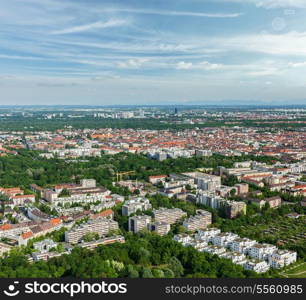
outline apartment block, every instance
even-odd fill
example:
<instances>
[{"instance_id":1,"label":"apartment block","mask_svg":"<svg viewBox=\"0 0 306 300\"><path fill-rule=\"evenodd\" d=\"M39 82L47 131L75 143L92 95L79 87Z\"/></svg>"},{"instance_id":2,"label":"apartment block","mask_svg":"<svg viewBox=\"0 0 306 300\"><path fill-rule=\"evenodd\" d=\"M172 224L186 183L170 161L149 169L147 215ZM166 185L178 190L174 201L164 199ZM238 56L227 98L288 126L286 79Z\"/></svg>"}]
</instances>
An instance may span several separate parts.
<instances>
[{"instance_id":1,"label":"apartment block","mask_svg":"<svg viewBox=\"0 0 306 300\"><path fill-rule=\"evenodd\" d=\"M168 223L169 224L173 224L180 219L187 216L187 213L178 208L174 208L170 209L166 208L160 208L158 209L154 209L153 212L155 220L155 221L160 222Z\"/></svg>"},{"instance_id":2,"label":"apartment block","mask_svg":"<svg viewBox=\"0 0 306 300\"><path fill-rule=\"evenodd\" d=\"M148 210L152 208L152 206L147 198L138 197L130 200L127 200L122 207L122 215L124 216L128 216L132 214L137 212L138 210L143 211Z\"/></svg>"},{"instance_id":3,"label":"apartment block","mask_svg":"<svg viewBox=\"0 0 306 300\"><path fill-rule=\"evenodd\" d=\"M257 243L255 240L251 240L247 238L237 238L231 242L230 249L235 252L246 254L247 254L250 248Z\"/></svg>"},{"instance_id":4,"label":"apartment block","mask_svg":"<svg viewBox=\"0 0 306 300\"><path fill-rule=\"evenodd\" d=\"M168 234L171 228L170 224L163 222L155 222L149 225L151 231L152 231L161 236Z\"/></svg>"},{"instance_id":5,"label":"apartment block","mask_svg":"<svg viewBox=\"0 0 306 300\"><path fill-rule=\"evenodd\" d=\"M239 236L236 234L229 232L224 232L217 235L212 238L212 243L217 246L222 247L228 247L231 245L232 241L238 238Z\"/></svg>"},{"instance_id":6,"label":"apartment block","mask_svg":"<svg viewBox=\"0 0 306 300\"><path fill-rule=\"evenodd\" d=\"M203 210L197 210L196 215L194 216L189 217L188 219L183 222L183 226L185 227L187 231L194 231L204 229L208 227L212 222L212 215L210 212Z\"/></svg>"},{"instance_id":7,"label":"apartment block","mask_svg":"<svg viewBox=\"0 0 306 300\"><path fill-rule=\"evenodd\" d=\"M269 266L265 261L253 260L247 260L247 262L243 265L244 269L256 272L257 273L264 273L268 271L270 267Z\"/></svg>"},{"instance_id":8,"label":"apartment block","mask_svg":"<svg viewBox=\"0 0 306 300\"><path fill-rule=\"evenodd\" d=\"M295 262L296 262L297 258L297 253L293 251L279 249L275 251L269 256L269 265L273 268L282 268Z\"/></svg>"},{"instance_id":9,"label":"apartment block","mask_svg":"<svg viewBox=\"0 0 306 300\"><path fill-rule=\"evenodd\" d=\"M88 221L87 223L83 224L80 225L65 232L65 240L66 242L74 244L79 242L85 234L90 233L96 233L100 235L98 236L103 236L109 233L110 231L119 229L118 224L117 222L110 219L103 218L99 218L97 219Z\"/></svg>"},{"instance_id":10,"label":"apartment block","mask_svg":"<svg viewBox=\"0 0 306 300\"><path fill-rule=\"evenodd\" d=\"M148 226L151 222L151 217L146 215L140 215L142 216L138 216L130 217L128 221L128 230L134 233L136 233L145 229L148 229Z\"/></svg>"},{"instance_id":11,"label":"apartment block","mask_svg":"<svg viewBox=\"0 0 306 300\"><path fill-rule=\"evenodd\" d=\"M221 233L221 230L217 228L208 228L204 230L198 230L198 231L195 235L195 239L198 240L206 241L208 242L212 242L213 237Z\"/></svg>"},{"instance_id":12,"label":"apartment block","mask_svg":"<svg viewBox=\"0 0 306 300\"><path fill-rule=\"evenodd\" d=\"M262 244L256 243L249 249L248 254L249 256L255 259L262 260L267 260L269 256L270 255L275 251L277 250L277 247L273 245L267 244Z\"/></svg>"}]
</instances>

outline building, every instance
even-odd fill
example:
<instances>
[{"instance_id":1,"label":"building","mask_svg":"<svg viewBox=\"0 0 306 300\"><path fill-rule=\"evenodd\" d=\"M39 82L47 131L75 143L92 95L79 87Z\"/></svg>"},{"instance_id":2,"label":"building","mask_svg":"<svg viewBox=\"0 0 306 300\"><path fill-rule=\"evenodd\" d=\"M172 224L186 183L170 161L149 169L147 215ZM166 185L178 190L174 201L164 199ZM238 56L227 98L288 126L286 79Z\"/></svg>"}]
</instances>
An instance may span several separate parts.
<instances>
[{"instance_id":1,"label":"building","mask_svg":"<svg viewBox=\"0 0 306 300\"><path fill-rule=\"evenodd\" d=\"M180 219L187 216L187 213L178 208L174 208L170 209L166 208L160 208L158 209L154 209L153 212L155 220L155 221L160 222L162 222L170 224L174 224L175 223Z\"/></svg>"},{"instance_id":2,"label":"building","mask_svg":"<svg viewBox=\"0 0 306 300\"><path fill-rule=\"evenodd\" d=\"M191 172L187 173L182 173L194 179L194 183L196 184L198 189L203 190L210 191L214 191L221 186L221 178L222 177L213 175L200 172Z\"/></svg>"},{"instance_id":3,"label":"building","mask_svg":"<svg viewBox=\"0 0 306 300\"><path fill-rule=\"evenodd\" d=\"M249 248L248 255L253 258L259 260L267 260L269 256L270 255L275 251L277 250L277 247L273 245L267 244L261 244L257 243L255 244Z\"/></svg>"},{"instance_id":4,"label":"building","mask_svg":"<svg viewBox=\"0 0 306 300\"><path fill-rule=\"evenodd\" d=\"M238 183L240 184L235 184L234 188L235 186L237 190L237 195L241 195L246 194L249 192L249 185L246 183Z\"/></svg>"},{"instance_id":5,"label":"building","mask_svg":"<svg viewBox=\"0 0 306 300\"><path fill-rule=\"evenodd\" d=\"M4 255L3 254L7 253L11 250L12 246L2 243L0 243L0 257Z\"/></svg>"},{"instance_id":6,"label":"building","mask_svg":"<svg viewBox=\"0 0 306 300\"><path fill-rule=\"evenodd\" d=\"M297 258L297 253L293 251L285 250L281 250L279 249L275 251L269 256L269 265L273 268L282 268L295 262L296 262Z\"/></svg>"},{"instance_id":7,"label":"building","mask_svg":"<svg viewBox=\"0 0 306 300\"><path fill-rule=\"evenodd\" d=\"M156 222L149 225L150 230L161 236L168 234L171 228L170 224L163 222Z\"/></svg>"},{"instance_id":8,"label":"building","mask_svg":"<svg viewBox=\"0 0 306 300\"><path fill-rule=\"evenodd\" d=\"M125 216L129 216L132 214L137 212L138 210L143 211L148 210L152 208L152 206L147 198L137 197L130 200L127 200L122 207L122 215Z\"/></svg>"},{"instance_id":9,"label":"building","mask_svg":"<svg viewBox=\"0 0 306 300\"><path fill-rule=\"evenodd\" d=\"M86 223L80 225L65 232L65 241L69 243L74 244L78 243L83 237L85 235L88 233L96 233L100 236L103 236L114 230L119 230L118 223L110 219L103 218L99 218L94 220L90 220Z\"/></svg>"},{"instance_id":10,"label":"building","mask_svg":"<svg viewBox=\"0 0 306 300\"><path fill-rule=\"evenodd\" d=\"M57 247L57 243L50 239L46 239L41 241L33 243L33 248L39 252L42 253L49 252L50 250L51 249Z\"/></svg>"},{"instance_id":11,"label":"building","mask_svg":"<svg viewBox=\"0 0 306 300\"><path fill-rule=\"evenodd\" d=\"M29 218L30 219L37 222L41 222L48 221L50 220L50 216L48 214L44 213L37 208L29 207L27 210L27 214Z\"/></svg>"},{"instance_id":12,"label":"building","mask_svg":"<svg viewBox=\"0 0 306 300\"><path fill-rule=\"evenodd\" d=\"M264 273L268 271L270 267L269 266L265 261L261 261L257 260L253 259L255 260L247 260L247 262L243 265L244 269L256 272L257 273Z\"/></svg>"},{"instance_id":13,"label":"building","mask_svg":"<svg viewBox=\"0 0 306 300\"><path fill-rule=\"evenodd\" d=\"M235 252L244 253L242 254L247 254L250 248L257 243L255 240L251 240L247 238L242 238L238 237L240 238L235 239L231 242L230 249Z\"/></svg>"},{"instance_id":14,"label":"building","mask_svg":"<svg viewBox=\"0 0 306 300\"><path fill-rule=\"evenodd\" d=\"M195 239L198 240L210 242L212 242L213 237L221 233L221 230L217 228L208 228L204 230L198 230L198 231L195 235Z\"/></svg>"},{"instance_id":15,"label":"building","mask_svg":"<svg viewBox=\"0 0 306 300\"><path fill-rule=\"evenodd\" d=\"M240 215L245 215L246 213L246 209L247 207L245 202L239 201L231 201L227 200L227 201L222 203L221 207L223 206L227 218L232 219L239 216Z\"/></svg>"},{"instance_id":16,"label":"building","mask_svg":"<svg viewBox=\"0 0 306 300\"><path fill-rule=\"evenodd\" d=\"M125 243L125 239L123 236L119 236L120 235L116 236L108 237L101 239L88 242L85 242L78 245L80 247L92 250L93 249L100 245L107 245L112 244L117 242L120 243Z\"/></svg>"},{"instance_id":17,"label":"building","mask_svg":"<svg viewBox=\"0 0 306 300\"><path fill-rule=\"evenodd\" d=\"M143 230L148 229L148 225L151 223L151 217L146 215L142 215L138 216L130 217L128 221L128 230L134 233L136 233Z\"/></svg>"},{"instance_id":18,"label":"building","mask_svg":"<svg viewBox=\"0 0 306 300\"><path fill-rule=\"evenodd\" d=\"M212 215L210 212L203 210L197 210L195 216L192 216L187 219L183 222L183 226L185 227L187 231L194 231L198 230L205 229L212 223Z\"/></svg>"},{"instance_id":19,"label":"building","mask_svg":"<svg viewBox=\"0 0 306 300\"><path fill-rule=\"evenodd\" d=\"M239 236L236 234L229 232L222 232L224 233L219 233L219 234L214 236L212 239L212 243L217 246L222 247L228 247L231 245L232 241L238 238Z\"/></svg>"}]
</instances>

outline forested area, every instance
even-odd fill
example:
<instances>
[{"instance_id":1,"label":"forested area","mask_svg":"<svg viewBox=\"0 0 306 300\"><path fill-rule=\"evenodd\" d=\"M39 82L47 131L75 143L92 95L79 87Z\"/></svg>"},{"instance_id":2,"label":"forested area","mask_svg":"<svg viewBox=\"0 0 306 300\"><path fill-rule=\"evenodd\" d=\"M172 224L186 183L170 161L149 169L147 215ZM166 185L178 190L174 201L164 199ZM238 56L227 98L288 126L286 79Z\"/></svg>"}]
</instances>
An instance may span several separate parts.
<instances>
[{"instance_id":1,"label":"forested area","mask_svg":"<svg viewBox=\"0 0 306 300\"><path fill-rule=\"evenodd\" d=\"M2 118L0 125L0 130L19 131L53 131L70 126L76 129L114 128L123 129L129 128L136 129L150 129L161 130L165 129L178 130L191 129L196 127L200 128L209 127L218 127L225 126L229 127L238 126L265 128L276 128L297 129L305 126L306 119L297 119L294 121L301 121L301 123L295 123L291 122L286 119L280 120L280 119L265 121L256 120L218 119L210 117L204 119L200 123L192 124L188 124L178 123L187 118L191 118L202 119L199 117L190 115L183 118L171 117L155 119L153 118L142 119L137 118L127 119L93 118L92 115L84 115L84 117L78 118L71 118L65 117L50 119L46 119L39 114L32 117L26 117L18 116L6 118Z\"/></svg>"},{"instance_id":2,"label":"forested area","mask_svg":"<svg viewBox=\"0 0 306 300\"><path fill-rule=\"evenodd\" d=\"M275 159L272 157L249 156L232 157L227 157L215 154L211 157L200 157L169 159L161 162L150 159L142 155L138 155L127 153L121 153L114 155L103 155L99 158L86 158L85 162L81 160L67 161L60 159L47 159L40 157L38 151L19 150L19 154L15 156L0 157L0 186L18 186L28 188L30 184L35 183L43 187L48 185L69 182L77 182L83 178L92 178L96 179L98 184L112 189L112 191L126 193L126 191L120 188L112 186L112 182L116 180L116 172L133 170L135 173L129 176L132 179L147 180L150 175L155 175L186 172L193 171L197 168L217 168L218 166L231 167L235 161L254 160L271 163Z\"/></svg>"}]
</instances>

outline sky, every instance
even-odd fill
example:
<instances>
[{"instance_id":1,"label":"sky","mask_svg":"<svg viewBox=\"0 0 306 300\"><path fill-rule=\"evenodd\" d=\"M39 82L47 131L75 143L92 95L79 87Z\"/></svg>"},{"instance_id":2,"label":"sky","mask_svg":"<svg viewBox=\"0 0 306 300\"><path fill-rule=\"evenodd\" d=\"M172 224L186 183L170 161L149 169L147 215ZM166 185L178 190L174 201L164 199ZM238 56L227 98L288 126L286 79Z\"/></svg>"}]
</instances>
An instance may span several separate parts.
<instances>
[{"instance_id":1,"label":"sky","mask_svg":"<svg viewBox=\"0 0 306 300\"><path fill-rule=\"evenodd\" d=\"M51 105L64 104L68 105L167 104L306 104L306 0L139 0L0 0L0 105L13 105L42 104Z\"/></svg>"}]
</instances>

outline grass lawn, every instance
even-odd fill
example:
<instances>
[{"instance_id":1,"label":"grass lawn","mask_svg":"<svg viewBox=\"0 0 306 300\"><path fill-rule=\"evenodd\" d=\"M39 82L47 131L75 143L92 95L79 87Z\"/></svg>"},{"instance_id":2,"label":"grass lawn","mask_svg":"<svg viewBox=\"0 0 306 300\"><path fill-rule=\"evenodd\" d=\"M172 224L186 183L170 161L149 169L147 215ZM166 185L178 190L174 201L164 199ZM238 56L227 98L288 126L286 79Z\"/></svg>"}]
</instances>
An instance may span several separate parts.
<instances>
[{"instance_id":1,"label":"grass lawn","mask_svg":"<svg viewBox=\"0 0 306 300\"><path fill-rule=\"evenodd\" d=\"M293 266L288 266L285 270L280 273L281 276L287 278L306 278L306 262L299 262Z\"/></svg>"}]
</instances>

